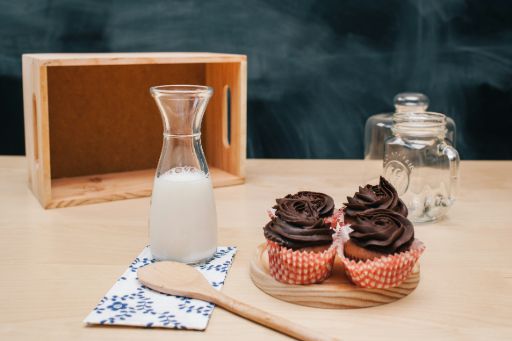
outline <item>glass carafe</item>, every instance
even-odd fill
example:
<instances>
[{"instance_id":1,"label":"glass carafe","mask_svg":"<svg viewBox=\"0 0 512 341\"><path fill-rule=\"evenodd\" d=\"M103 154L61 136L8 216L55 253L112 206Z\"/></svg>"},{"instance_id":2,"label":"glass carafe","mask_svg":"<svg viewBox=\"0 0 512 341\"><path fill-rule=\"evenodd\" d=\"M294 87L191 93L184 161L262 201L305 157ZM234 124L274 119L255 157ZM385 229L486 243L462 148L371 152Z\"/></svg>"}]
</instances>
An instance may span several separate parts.
<instances>
[{"instance_id":1,"label":"glass carafe","mask_svg":"<svg viewBox=\"0 0 512 341\"><path fill-rule=\"evenodd\" d=\"M150 248L154 257L159 260L170 260L188 263L197 263L210 258L217 249L217 228L216 211L210 175L201 143L201 123L208 102L213 92L212 88L204 86L183 85L153 86L150 91L156 102L161 114L164 128L162 149L155 177L151 201L149 224L150 236Z\"/></svg>"},{"instance_id":2,"label":"glass carafe","mask_svg":"<svg viewBox=\"0 0 512 341\"><path fill-rule=\"evenodd\" d=\"M393 114L392 136L385 141L384 151L383 174L395 187L409 209L409 219L415 222L422 222L433 221L445 215L454 202L458 187L459 169L459 156L455 148L446 142L446 116L440 113L426 112L403 112Z\"/></svg>"}]
</instances>

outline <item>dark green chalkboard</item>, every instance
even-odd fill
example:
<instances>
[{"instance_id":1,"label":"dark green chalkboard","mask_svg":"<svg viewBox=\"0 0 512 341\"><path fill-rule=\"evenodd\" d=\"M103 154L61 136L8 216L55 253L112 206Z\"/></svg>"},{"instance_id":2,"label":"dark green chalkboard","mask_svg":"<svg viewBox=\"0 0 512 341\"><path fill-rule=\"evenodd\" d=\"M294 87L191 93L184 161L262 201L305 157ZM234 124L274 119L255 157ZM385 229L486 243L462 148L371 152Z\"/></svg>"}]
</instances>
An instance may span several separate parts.
<instances>
[{"instance_id":1,"label":"dark green chalkboard","mask_svg":"<svg viewBox=\"0 0 512 341\"><path fill-rule=\"evenodd\" d=\"M248 115L248 157L325 158L362 158L362 136L365 119L373 113L391 110L392 96L401 91L422 91L430 96L432 109L446 113L456 120L459 130L457 145L464 159L512 159L512 143L509 138L512 122L512 1L397 1L288 0L206 1L201 0L105 1L12 1L0 0L0 91L1 97L0 154L24 154L20 54L31 52L203 51L247 54L249 59Z\"/></svg>"}]
</instances>

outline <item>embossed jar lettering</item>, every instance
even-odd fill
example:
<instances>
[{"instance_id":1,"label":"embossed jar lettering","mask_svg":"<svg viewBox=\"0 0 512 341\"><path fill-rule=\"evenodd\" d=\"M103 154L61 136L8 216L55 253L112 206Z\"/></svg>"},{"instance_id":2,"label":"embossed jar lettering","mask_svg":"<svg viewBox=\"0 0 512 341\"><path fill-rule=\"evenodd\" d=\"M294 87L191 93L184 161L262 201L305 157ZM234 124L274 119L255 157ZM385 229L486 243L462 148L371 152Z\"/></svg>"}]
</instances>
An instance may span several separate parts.
<instances>
[{"instance_id":1,"label":"embossed jar lettering","mask_svg":"<svg viewBox=\"0 0 512 341\"><path fill-rule=\"evenodd\" d=\"M409 217L412 221L419 222L433 221L445 215L454 202L457 190L459 174L459 157L457 151L445 141L446 129L446 117L442 114L430 112L416 113L406 112L404 113L395 113L393 117L392 136L386 140L384 148L383 176L387 178L395 187L409 209Z\"/></svg>"}]
</instances>

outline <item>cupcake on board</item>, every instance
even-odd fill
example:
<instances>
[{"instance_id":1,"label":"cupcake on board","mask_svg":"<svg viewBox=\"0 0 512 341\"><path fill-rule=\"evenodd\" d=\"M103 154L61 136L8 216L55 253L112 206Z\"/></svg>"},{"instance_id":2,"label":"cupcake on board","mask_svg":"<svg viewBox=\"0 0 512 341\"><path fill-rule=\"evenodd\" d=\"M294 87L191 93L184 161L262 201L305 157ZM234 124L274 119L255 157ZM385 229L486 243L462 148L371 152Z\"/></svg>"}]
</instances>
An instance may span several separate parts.
<instances>
[{"instance_id":1,"label":"cupcake on board","mask_svg":"<svg viewBox=\"0 0 512 341\"><path fill-rule=\"evenodd\" d=\"M324 194L311 192L300 192L276 200L275 211L271 214L271 219L263 228L265 237L267 241L267 250L269 258L269 268L271 276L282 283L291 284L308 284L319 283L329 277L332 271L336 250L333 244L333 235L334 231L331 227L331 223L327 222L325 218L332 216L334 209L334 203L331 197Z\"/></svg>"},{"instance_id":2,"label":"cupcake on board","mask_svg":"<svg viewBox=\"0 0 512 341\"><path fill-rule=\"evenodd\" d=\"M352 197L348 197L344 210L345 214L344 218L345 222L351 224L342 226L340 232L336 237L338 252L348 276L356 285L367 288L387 288L399 286L409 277L425 247L419 240L415 239L413 224L407 218L407 208L392 185L381 176L379 185L360 187L358 192Z\"/></svg>"},{"instance_id":3,"label":"cupcake on board","mask_svg":"<svg viewBox=\"0 0 512 341\"><path fill-rule=\"evenodd\" d=\"M349 234L350 239L344 243L344 253L346 257L355 260L369 260L390 255L397 253L409 251L414 239L414 229L412 223L405 217L389 209L370 209L355 216L354 220L350 227L352 230Z\"/></svg>"}]
</instances>

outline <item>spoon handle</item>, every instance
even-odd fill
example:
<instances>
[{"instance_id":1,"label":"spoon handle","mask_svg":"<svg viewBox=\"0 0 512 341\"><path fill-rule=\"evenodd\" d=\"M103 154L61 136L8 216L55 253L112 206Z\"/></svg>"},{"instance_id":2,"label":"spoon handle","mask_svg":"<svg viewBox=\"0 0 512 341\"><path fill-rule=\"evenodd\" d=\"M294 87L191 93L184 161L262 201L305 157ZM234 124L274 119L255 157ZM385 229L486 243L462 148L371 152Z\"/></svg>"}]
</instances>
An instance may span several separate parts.
<instances>
[{"instance_id":1,"label":"spoon handle","mask_svg":"<svg viewBox=\"0 0 512 341\"><path fill-rule=\"evenodd\" d=\"M295 323L283 318L269 313L234 299L219 292L214 296L212 302L238 315L272 329L297 339L299 340L312 341L339 340L335 338L323 335L323 334Z\"/></svg>"}]
</instances>

